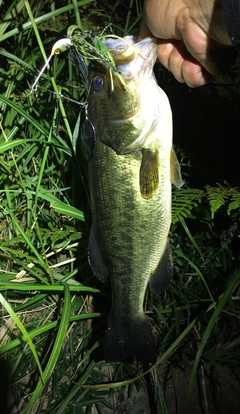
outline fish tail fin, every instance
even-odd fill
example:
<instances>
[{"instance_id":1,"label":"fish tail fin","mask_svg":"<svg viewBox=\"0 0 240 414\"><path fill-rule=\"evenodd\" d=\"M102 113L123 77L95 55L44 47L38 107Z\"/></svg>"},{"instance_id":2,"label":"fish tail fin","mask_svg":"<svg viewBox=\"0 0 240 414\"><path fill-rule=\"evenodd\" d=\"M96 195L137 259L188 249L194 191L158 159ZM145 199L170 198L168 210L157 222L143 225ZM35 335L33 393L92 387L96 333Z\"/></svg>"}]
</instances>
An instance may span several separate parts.
<instances>
[{"instance_id":1,"label":"fish tail fin","mask_svg":"<svg viewBox=\"0 0 240 414\"><path fill-rule=\"evenodd\" d=\"M154 363L156 360L156 350L151 328L145 316L139 317L129 321L125 320L117 323L114 323L110 314L108 322L108 327L105 339L105 358L106 362L111 362L116 361L120 362L131 356L136 358L139 361L143 363Z\"/></svg>"}]
</instances>

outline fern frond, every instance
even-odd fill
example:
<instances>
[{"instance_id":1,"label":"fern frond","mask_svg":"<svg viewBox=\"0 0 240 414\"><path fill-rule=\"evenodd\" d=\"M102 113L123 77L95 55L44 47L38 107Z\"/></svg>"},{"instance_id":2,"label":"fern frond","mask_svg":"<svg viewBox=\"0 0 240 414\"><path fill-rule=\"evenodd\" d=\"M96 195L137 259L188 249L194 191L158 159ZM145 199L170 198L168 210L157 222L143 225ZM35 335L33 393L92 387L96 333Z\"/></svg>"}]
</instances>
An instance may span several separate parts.
<instances>
[{"instance_id":1,"label":"fern frond","mask_svg":"<svg viewBox=\"0 0 240 414\"><path fill-rule=\"evenodd\" d=\"M173 191L172 202L172 223L174 224L180 221L184 218L193 218L192 213L191 215L191 210L199 204L204 194L204 190L194 189L183 189L181 190Z\"/></svg>"},{"instance_id":2,"label":"fern frond","mask_svg":"<svg viewBox=\"0 0 240 414\"><path fill-rule=\"evenodd\" d=\"M235 209L239 209L240 207L240 191L236 188L232 188L232 190L233 194L232 194L230 202L228 207L227 214L230 215L230 212ZM233 191L234 189L234 193Z\"/></svg>"},{"instance_id":3,"label":"fern frond","mask_svg":"<svg viewBox=\"0 0 240 414\"><path fill-rule=\"evenodd\" d=\"M211 216L212 220L214 218L214 214L224 205L225 205L227 200L231 197L233 198L232 194L233 190L233 188L225 187L217 183L217 187L213 187L208 185L206 186L207 198L209 202L211 211ZM228 208L229 213L233 208L237 208L239 204L235 204L240 201L240 194L239 197L233 200L233 205L231 202ZM232 205L231 209L230 205Z\"/></svg>"}]
</instances>

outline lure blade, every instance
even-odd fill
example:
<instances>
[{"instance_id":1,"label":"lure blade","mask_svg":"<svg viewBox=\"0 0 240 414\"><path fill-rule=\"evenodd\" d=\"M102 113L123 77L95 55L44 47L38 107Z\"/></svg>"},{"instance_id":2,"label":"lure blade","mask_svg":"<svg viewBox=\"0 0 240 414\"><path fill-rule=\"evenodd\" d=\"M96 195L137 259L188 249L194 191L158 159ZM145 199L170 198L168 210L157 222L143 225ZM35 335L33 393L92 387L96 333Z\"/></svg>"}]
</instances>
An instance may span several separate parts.
<instances>
[{"instance_id":1,"label":"lure blade","mask_svg":"<svg viewBox=\"0 0 240 414\"><path fill-rule=\"evenodd\" d=\"M95 129L91 121L87 118L83 121L82 128L82 146L84 154L88 162L89 161L90 161L94 153L95 147L96 136Z\"/></svg>"}]
</instances>

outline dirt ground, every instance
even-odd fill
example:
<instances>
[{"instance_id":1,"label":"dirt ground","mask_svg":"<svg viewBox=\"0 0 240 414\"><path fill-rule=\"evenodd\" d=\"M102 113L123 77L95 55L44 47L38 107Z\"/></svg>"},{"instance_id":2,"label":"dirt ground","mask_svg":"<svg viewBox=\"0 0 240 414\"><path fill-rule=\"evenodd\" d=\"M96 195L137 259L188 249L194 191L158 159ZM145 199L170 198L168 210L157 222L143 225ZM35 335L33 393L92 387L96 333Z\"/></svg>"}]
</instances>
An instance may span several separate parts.
<instances>
[{"instance_id":1,"label":"dirt ground","mask_svg":"<svg viewBox=\"0 0 240 414\"><path fill-rule=\"evenodd\" d=\"M191 399L189 399L188 392L190 375L180 368L172 367L169 363L164 366L157 367L157 372L160 383L158 390L158 400L164 405L164 409L157 407L153 397L150 396L146 386L143 385L139 392L134 385L134 388L130 398L128 397L127 390L123 393L115 393L108 398L108 402L115 407L115 412L101 404L101 413L104 414L198 414L240 414L240 366L236 364L234 372L224 367L225 375L215 372L211 372L213 367L208 367L200 368L200 373L195 382ZM14 410L12 411L6 410L3 406L3 401L0 396L0 414L19 412ZM96 408L92 408L91 414L99 414ZM1 388L2 398L4 395L4 380ZM2 376L3 381L5 376Z\"/></svg>"},{"instance_id":2,"label":"dirt ground","mask_svg":"<svg viewBox=\"0 0 240 414\"><path fill-rule=\"evenodd\" d=\"M225 376L217 374L210 381L208 377L202 373L196 382L193 391L191 400L188 396L189 376L181 370L175 368L168 377L168 378L162 386L162 396L165 402L165 411L155 407L150 408L149 398L146 388L139 391L135 390L129 399L126 394L116 394L108 401L116 407L115 414L161 414L162 412L170 414L236 414L240 414L240 392ZM106 407L102 407L102 414L109 414L114 412ZM228 376L233 378L232 373L227 369ZM97 410L93 409L92 414L98 414Z\"/></svg>"}]
</instances>

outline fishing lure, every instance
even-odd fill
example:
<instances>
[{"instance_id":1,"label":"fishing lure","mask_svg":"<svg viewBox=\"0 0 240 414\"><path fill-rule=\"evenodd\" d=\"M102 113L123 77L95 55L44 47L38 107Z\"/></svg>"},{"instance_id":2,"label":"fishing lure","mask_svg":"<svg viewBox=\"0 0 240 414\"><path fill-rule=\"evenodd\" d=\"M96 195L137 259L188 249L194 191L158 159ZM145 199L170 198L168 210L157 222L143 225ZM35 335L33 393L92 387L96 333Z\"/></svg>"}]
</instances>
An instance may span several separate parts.
<instances>
[{"instance_id":1,"label":"fishing lure","mask_svg":"<svg viewBox=\"0 0 240 414\"><path fill-rule=\"evenodd\" d=\"M119 79L124 88L126 86L125 82L120 72L108 47L105 45L104 40L109 37L114 37L118 38L118 36L112 35L95 35L91 32L84 32L80 30L78 26L73 25L68 28L67 35L79 56L83 58L87 66L89 65L89 62L93 60L98 62L104 66L109 70L111 85L111 92L114 90L113 73L115 73Z\"/></svg>"},{"instance_id":2,"label":"fishing lure","mask_svg":"<svg viewBox=\"0 0 240 414\"><path fill-rule=\"evenodd\" d=\"M81 31L78 26L73 25L68 28L67 37L71 40L72 44L75 48L79 55L83 57L86 63L89 64L89 61L93 60L97 61L108 68L114 72L118 72L117 67L109 50L102 41L106 36L98 36L94 35L91 31L87 32Z\"/></svg>"},{"instance_id":3,"label":"fishing lure","mask_svg":"<svg viewBox=\"0 0 240 414\"><path fill-rule=\"evenodd\" d=\"M104 44L103 40L108 37L118 37L113 35L107 36L101 35L97 36L90 32L81 31L78 26L73 25L68 28L67 38L58 40L53 46L50 55L33 84L31 88L31 92L37 91L37 83L54 55L58 55L66 51L71 48L74 48L76 53L71 54L73 63L78 66L83 76L86 86L86 90L88 90L88 76L87 69L89 62L93 60L98 62L108 68L109 70L111 82L111 92L114 90L113 73L115 73L124 87L125 87L125 82L116 65L109 48Z\"/></svg>"}]
</instances>

